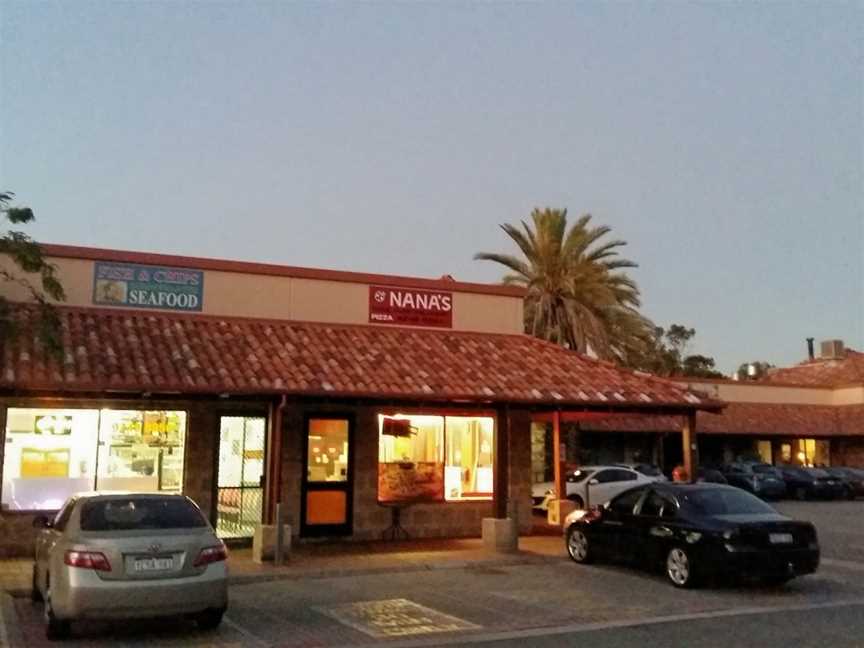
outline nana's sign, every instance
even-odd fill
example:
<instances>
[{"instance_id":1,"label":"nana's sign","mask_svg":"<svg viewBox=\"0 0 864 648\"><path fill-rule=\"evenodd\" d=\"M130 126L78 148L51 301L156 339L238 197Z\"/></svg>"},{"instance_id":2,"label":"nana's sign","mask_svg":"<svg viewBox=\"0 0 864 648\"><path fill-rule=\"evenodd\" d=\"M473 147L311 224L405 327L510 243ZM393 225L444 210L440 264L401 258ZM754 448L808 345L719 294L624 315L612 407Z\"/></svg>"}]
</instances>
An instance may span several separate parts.
<instances>
[{"instance_id":1,"label":"nana's sign","mask_svg":"<svg viewBox=\"0 0 864 648\"><path fill-rule=\"evenodd\" d=\"M452 328L453 298L450 292L398 288L381 286L369 286L369 323Z\"/></svg>"},{"instance_id":2,"label":"nana's sign","mask_svg":"<svg viewBox=\"0 0 864 648\"><path fill-rule=\"evenodd\" d=\"M148 308L184 311L201 311L203 304L203 289L204 273L198 270L131 264L97 262L95 266L93 304L135 308Z\"/></svg>"}]
</instances>

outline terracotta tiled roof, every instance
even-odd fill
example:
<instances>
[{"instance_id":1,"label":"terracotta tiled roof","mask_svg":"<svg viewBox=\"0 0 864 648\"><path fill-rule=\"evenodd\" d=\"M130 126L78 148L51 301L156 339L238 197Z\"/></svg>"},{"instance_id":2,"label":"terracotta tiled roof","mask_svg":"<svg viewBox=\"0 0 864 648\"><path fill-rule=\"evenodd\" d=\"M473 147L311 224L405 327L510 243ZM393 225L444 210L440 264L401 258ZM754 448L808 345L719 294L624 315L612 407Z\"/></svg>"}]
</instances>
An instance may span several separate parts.
<instances>
[{"instance_id":1,"label":"terracotta tiled roof","mask_svg":"<svg viewBox=\"0 0 864 648\"><path fill-rule=\"evenodd\" d=\"M779 384L825 386L830 387L859 383L864 383L864 353L850 349L846 349L844 358L830 359L819 358L803 362L795 366L773 370L764 378L763 382Z\"/></svg>"},{"instance_id":2,"label":"terracotta tiled roof","mask_svg":"<svg viewBox=\"0 0 864 648\"><path fill-rule=\"evenodd\" d=\"M743 434L765 436L816 437L864 435L864 405L832 406L760 403L733 403L728 404L721 414L702 412L697 415L697 433L718 434ZM616 417L583 423L581 427L587 430L632 432L671 432L682 430L680 417L662 416Z\"/></svg>"},{"instance_id":3,"label":"terracotta tiled roof","mask_svg":"<svg viewBox=\"0 0 864 648\"><path fill-rule=\"evenodd\" d=\"M678 384L597 361L528 336L491 334L351 325L336 325L100 309L61 307L59 311L63 329L64 360L48 362L32 336L23 335L9 348L3 349L0 388L30 390L189 392L246 394L261 393L436 400L454 400L642 408L661 406L715 409L723 404L692 393ZM17 305L15 312L23 330L33 330L34 309Z\"/></svg>"}]
</instances>

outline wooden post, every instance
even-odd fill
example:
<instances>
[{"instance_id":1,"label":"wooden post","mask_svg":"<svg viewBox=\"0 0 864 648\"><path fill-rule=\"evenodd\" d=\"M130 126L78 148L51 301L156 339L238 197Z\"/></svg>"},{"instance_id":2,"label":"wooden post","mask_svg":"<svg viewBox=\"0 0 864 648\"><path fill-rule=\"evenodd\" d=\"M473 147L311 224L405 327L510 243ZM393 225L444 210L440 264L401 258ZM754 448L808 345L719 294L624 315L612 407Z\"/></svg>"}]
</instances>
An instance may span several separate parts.
<instances>
[{"instance_id":1,"label":"wooden post","mask_svg":"<svg viewBox=\"0 0 864 648\"><path fill-rule=\"evenodd\" d=\"M498 519L504 519L508 518L507 511L509 480L509 441L510 431L509 408L505 406L497 409L497 426L495 438L494 473L493 516Z\"/></svg>"},{"instance_id":2,"label":"wooden post","mask_svg":"<svg viewBox=\"0 0 864 648\"><path fill-rule=\"evenodd\" d=\"M553 415L553 450L554 472L554 479L556 499L566 499L565 473L564 462L565 456L560 426L560 412L555 411Z\"/></svg>"},{"instance_id":3,"label":"wooden post","mask_svg":"<svg viewBox=\"0 0 864 648\"><path fill-rule=\"evenodd\" d=\"M696 477L695 471L696 471L698 464L696 453L696 413L693 411L685 415L682 429L683 463L684 469L686 473L688 481L695 481Z\"/></svg>"}]
</instances>

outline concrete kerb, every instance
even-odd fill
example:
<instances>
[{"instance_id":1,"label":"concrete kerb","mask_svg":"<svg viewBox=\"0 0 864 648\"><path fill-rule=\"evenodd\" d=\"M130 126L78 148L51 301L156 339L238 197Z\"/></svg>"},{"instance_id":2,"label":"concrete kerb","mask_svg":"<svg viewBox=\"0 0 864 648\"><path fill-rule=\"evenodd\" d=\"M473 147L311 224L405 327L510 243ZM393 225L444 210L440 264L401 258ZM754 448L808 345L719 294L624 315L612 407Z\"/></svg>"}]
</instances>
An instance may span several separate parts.
<instances>
[{"instance_id":1,"label":"concrete kerb","mask_svg":"<svg viewBox=\"0 0 864 648\"><path fill-rule=\"evenodd\" d=\"M476 560L454 560L439 563L427 562L409 565L396 565L375 567L303 569L275 571L271 573L241 574L229 575L229 585L238 586L283 580L320 579L370 575L452 570L517 566L558 562L562 558L539 555L522 555L518 556Z\"/></svg>"}]
</instances>

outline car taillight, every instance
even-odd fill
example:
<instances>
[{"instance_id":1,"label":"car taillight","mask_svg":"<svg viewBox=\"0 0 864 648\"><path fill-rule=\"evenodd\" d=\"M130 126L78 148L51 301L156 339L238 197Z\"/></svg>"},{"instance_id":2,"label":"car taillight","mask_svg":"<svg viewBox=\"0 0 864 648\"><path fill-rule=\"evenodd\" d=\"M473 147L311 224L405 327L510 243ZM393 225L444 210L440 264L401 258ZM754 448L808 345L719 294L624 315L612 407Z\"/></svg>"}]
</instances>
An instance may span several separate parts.
<instances>
[{"instance_id":1,"label":"car taillight","mask_svg":"<svg viewBox=\"0 0 864 648\"><path fill-rule=\"evenodd\" d=\"M91 569L98 571L111 571L111 566L109 561L105 555L101 552L75 551L70 550L65 553L64 562L68 566Z\"/></svg>"},{"instance_id":2,"label":"car taillight","mask_svg":"<svg viewBox=\"0 0 864 648\"><path fill-rule=\"evenodd\" d=\"M202 549L194 563L194 567L200 567L212 563L227 560L227 550L223 544Z\"/></svg>"}]
</instances>

